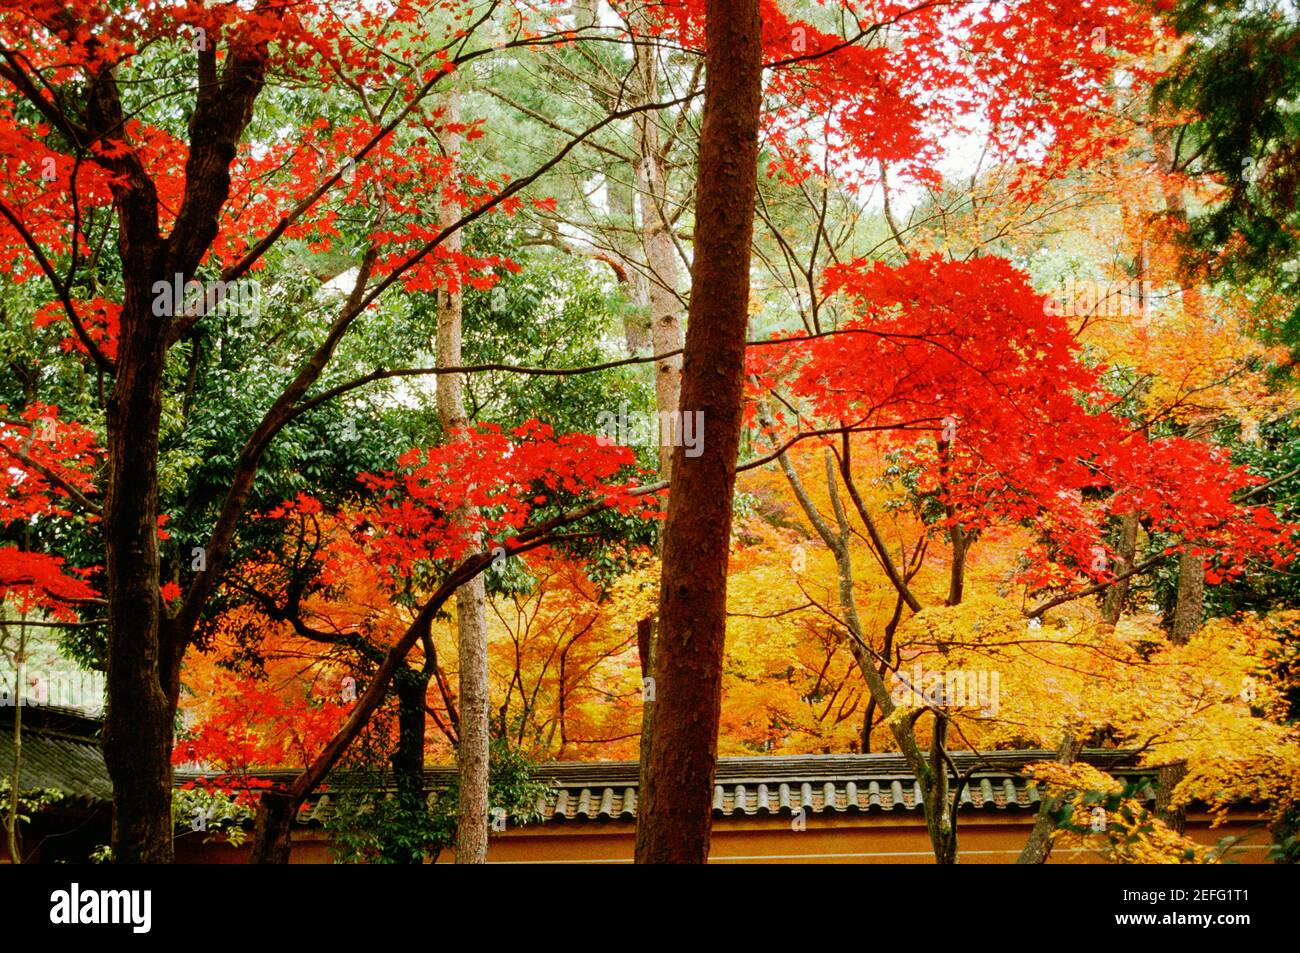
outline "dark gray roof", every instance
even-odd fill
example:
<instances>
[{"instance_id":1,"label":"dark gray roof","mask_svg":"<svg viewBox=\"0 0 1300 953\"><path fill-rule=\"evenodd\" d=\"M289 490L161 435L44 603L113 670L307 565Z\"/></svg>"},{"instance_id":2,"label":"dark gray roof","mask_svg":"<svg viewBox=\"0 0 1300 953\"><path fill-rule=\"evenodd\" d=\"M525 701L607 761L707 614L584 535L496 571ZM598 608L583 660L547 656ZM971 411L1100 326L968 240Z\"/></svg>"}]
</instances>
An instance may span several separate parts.
<instances>
[{"instance_id":1,"label":"dark gray roof","mask_svg":"<svg viewBox=\"0 0 1300 953\"><path fill-rule=\"evenodd\" d=\"M20 791L43 788L61 790L65 797L91 803L111 801L112 789L98 740L99 722L75 710L48 706L24 706L22 710L22 752L20 768ZM14 757L13 730L15 707L0 705L0 770L7 779L11 776Z\"/></svg>"},{"instance_id":2,"label":"dark gray roof","mask_svg":"<svg viewBox=\"0 0 1300 953\"><path fill-rule=\"evenodd\" d=\"M918 811L921 793L901 755L895 754L720 757L713 797L714 816L788 816L805 807L811 814ZM99 722L75 711L48 706L25 707L21 789L55 788L70 797L96 803L111 800L111 786L98 742ZM545 821L635 819L639 765L633 761L556 762L536 767L534 777L552 786L540 807ZM1054 753L1042 749L983 753L952 752L953 763L963 773L976 769L960 803L967 810L1036 810L1040 798L1035 784L1022 776L1025 764L1052 758ZM1079 759L1121 777L1149 777L1153 770L1136 768L1134 752L1088 748ZM13 762L13 708L0 708L0 770L8 772ZM303 823L320 822L329 813L329 790L313 795L298 818ZM435 766L426 770L426 785L433 791L454 779L454 766ZM282 769L257 772L259 778L288 783L299 772ZM177 771L177 785L202 776L201 772Z\"/></svg>"},{"instance_id":3,"label":"dark gray roof","mask_svg":"<svg viewBox=\"0 0 1300 953\"><path fill-rule=\"evenodd\" d=\"M719 759L713 801L714 817L786 816L806 807L809 814L910 812L921 809L920 790L904 761L898 754L786 756ZM538 766L533 776L553 785L540 807L544 822L631 820L636 817L638 764L630 761L564 762ZM963 810L1036 811L1040 800L1036 785L1021 773L1026 763L1054 758L1054 751L1024 750L986 753L952 752L953 761L961 773L977 768L960 802ZM1154 775L1154 769L1137 769L1133 752L1089 748L1080 759L1120 777L1145 778ZM301 823L319 823L329 815L330 797L328 790L312 796L298 817ZM426 783L431 790L447 784L454 775L454 767L442 766L426 770ZM258 776L276 780L292 778L296 772L263 772ZM1142 793L1153 800L1155 791L1148 786Z\"/></svg>"}]
</instances>

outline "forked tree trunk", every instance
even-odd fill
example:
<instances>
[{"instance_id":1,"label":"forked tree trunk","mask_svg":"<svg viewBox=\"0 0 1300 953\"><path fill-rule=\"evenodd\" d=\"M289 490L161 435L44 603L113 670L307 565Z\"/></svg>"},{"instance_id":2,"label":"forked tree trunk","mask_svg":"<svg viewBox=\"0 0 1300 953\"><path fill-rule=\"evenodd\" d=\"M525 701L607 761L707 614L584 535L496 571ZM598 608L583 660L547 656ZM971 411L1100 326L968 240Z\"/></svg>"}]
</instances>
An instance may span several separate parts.
<instances>
[{"instance_id":1,"label":"forked tree trunk","mask_svg":"<svg viewBox=\"0 0 1300 953\"><path fill-rule=\"evenodd\" d=\"M945 719L937 719L934 740L938 743L927 762L918 744L915 733L916 718L926 709L916 709L906 717L894 717L895 703L885 680L886 660L871 650L857 609L851 546L852 531L837 488L835 456L828 450L826 454L827 489L836 524L834 528L824 519L785 452L778 453L777 459L797 500L814 529L834 556L839 580L839 602L855 661L865 680L874 707L880 710L882 722L888 725L921 790L927 829L937 863L957 863L957 815L948 813L948 782L944 750ZM900 600L887 630L887 646L900 616L907 590L905 582L899 593ZM773 431L775 422L760 401L759 421L766 430ZM857 504L858 499L854 485L846 479L846 486Z\"/></svg>"},{"instance_id":2,"label":"forked tree trunk","mask_svg":"<svg viewBox=\"0 0 1300 953\"><path fill-rule=\"evenodd\" d=\"M239 51L228 49L220 68L215 47L197 52L199 86L189 121L189 148L185 163L185 188L171 233L163 240L159 227L159 201L156 186L134 152L96 160L115 176L111 187L118 216L117 243L124 283L113 388L106 407L107 453L103 510L108 640L107 700L101 742L113 789L112 857L119 863L172 861L171 766L174 718L179 695L179 668L195 619L180 623L162 617L158 544L158 458L163 376L172 322L153 313L155 280L191 277L219 231L220 214L230 193L230 168L266 76L265 48L254 45ZM84 123L93 143L118 135L127 121L113 69L101 68L85 87Z\"/></svg>"},{"instance_id":3,"label":"forked tree trunk","mask_svg":"<svg viewBox=\"0 0 1300 953\"><path fill-rule=\"evenodd\" d=\"M433 620L454 597L459 588L487 567L489 561L480 554L462 562L429 598L405 632L385 654L366 688L341 728L312 759L298 777L284 787L264 793L250 856L250 863L284 863L288 860L290 823L296 812L313 790L321 784L384 701L406 657L420 640L429 638Z\"/></svg>"},{"instance_id":4,"label":"forked tree trunk","mask_svg":"<svg viewBox=\"0 0 1300 953\"><path fill-rule=\"evenodd\" d=\"M706 11L706 80L696 207L696 241L680 400L683 412L702 411L705 437L702 455L689 458L676 446L672 464L673 481L663 539L663 565L654 661L655 711L647 768L653 783L639 810L636 860L640 863L704 863L708 858L721 693L721 674L726 618L726 591L736 457L740 438L762 67L761 22L758 0L708 0Z\"/></svg>"},{"instance_id":5,"label":"forked tree trunk","mask_svg":"<svg viewBox=\"0 0 1300 953\"><path fill-rule=\"evenodd\" d=\"M1048 795L1042 799L1030 836L1017 861L1018 864L1043 864L1049 859L1053 845L1053 837L1056 827L1055 813L1060 810L1065 801L1061 795ZM1057 752L1056 762L1063 765L1070 765L1076 760L1082 749L1082 740L1071 732L1067 732Z\"/></svg>"},{"instance_id":6,"label":"forked tree trunk","mask_svg":"<svg viewBox=\"0 0 1300 953\"><path fill-rule=\"evenodd\" d=\"M458 590L456 597L459 659L459 742L457 750L459 793L456 863L486 863L488 842L490 718L487 653L485 584L481 574ZM462 294L459 289L439 291L436 346L438 367L462 365ZM439 375L435 402L444 432L465 427L468 423L463 398L463 375ZM442 216L445 223L455 222L461 213L453 203L443 203ZM460 252L461 238L457 232L447 238L443 245L452 255ZM449 135L443 145L452 156L459 150L459 136ZM448 122L459 121L455 94L448 103ZM457 516L471 522L476 517L472 509L466 507Z\"/></svg>"},{"instance_id":7,"label":"forked tree trunk","mask_svg":"<svg viewBox=\"0 0 1300 953\"><path fill-rule=\"evenodd\" d=\"M930 776L921 784L926 807L927 830L938 865L953 865L957 863L958 851L958 805L951 789L946 758L946 746L948 726L948 717L935 713L932 729L930 762Z\"/></svg>"}]
</instances>

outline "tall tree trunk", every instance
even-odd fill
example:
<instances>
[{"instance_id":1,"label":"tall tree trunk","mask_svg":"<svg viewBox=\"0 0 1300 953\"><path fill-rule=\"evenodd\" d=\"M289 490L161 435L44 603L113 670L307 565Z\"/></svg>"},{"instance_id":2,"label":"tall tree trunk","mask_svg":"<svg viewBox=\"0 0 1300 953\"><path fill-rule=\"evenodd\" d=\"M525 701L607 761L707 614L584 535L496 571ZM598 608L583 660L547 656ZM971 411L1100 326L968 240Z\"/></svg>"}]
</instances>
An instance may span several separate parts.
<instances>
[{"instance_id":1,"label":"tall tree trunk","mask_svg":"<svg viewBox=\"0 0 1300 953\"><path fill-rule=\"evenodd\" d=\"M153 310L155 280L191 277L219 231L220 213L230 193L230 168L266 76L265 48L255 44L238 50L231 48L220 65L215 45L197 53L197 93L189 120L189 147L185 165L185 188L169 236L161 238L157 187L134 152L101 161L115 175L111 189L119 218L117 241L124 282L114 383L106 413L108 463L103 504L108 638L107 700L101 742L114 790L112 848L116 863L172 861L171 758L181 662L196 616L183 623L163 616L160 595L160 563L157 543L159 429L167 343L179 317L161 321ZM103 67L87 86L85 121L93 142L118 133L127 122L113 69Z\"/></svg>"},{"instance_id":2,"label":"tall tree trunk","mask_svg":"<svg viewBox=\"0 0 1300 953\"><path fill-rule=\"evenodd\" d=\"M456 596L459 655L459 691L460 729L457 753L459 792L456 863L485 863L487 858L490 726L485 585L481 574L459 589ZM439 291L436 347L438 367L462 365L462 295L459 289ZM468 425L463 396L463 375L439 375L436 394L437 409L444 433ZM460 213L453 203L443 203L442 216L445 223L455 222ZM452 255L460 251L461 239L458 233L449 236L444 246ZM448 104L448 122L458 122L458 106L454 93ZM448 136L443 146L453 156L459 149L459 136ZM464 508L457 517L470 521L475 519L473 508Z\"/></svg>"},{"instance_id":3,"label":"tall tree trunk","mask_svg":"<svg viewBox=\"0 0 1300 953\"><path fill-rule=\"evenodd\" d=\"M677 255L668 214L668 193L659 127L654 116L643 112L635 120L638 163L634 171L642 248L646 269L641 281L650 322L650 340L654 354L670 353L684 347L678 292L680 281ZM660 480L671 481L674 434L682 432L679 414L682 358L681 354L656 362L655 373L659 474ZM644 680L653 673L654 647L657 627L653 616L638 621L638 645L643 678L641 739L639 749L640 797L647 800L654 781L647 768L654 717L654 682ZM635 95L638 103L650 103L658 97L658 68L656 48L647 44L636 48ZM630 12L630 21L649 34L647 19L643 11Z\"/></svg>"},{"instance_id":4,"label":"tall tree trunk","mask_svg":"<svg viewBox=\"0 0 1300 953\"><path fill-rule=\"evenodd\" d=\"M1179 571L1176 601L1170 628L1171 640L1177 644L1185 644L1202 625L1205 565L1201 556L1184 551L1179 558ZM1180 226L1185 226L1187 221L1186 206L1178 186L1171 177L1163 180L1163 195L1167 216ZM1194 283L1183 291L1183 307L1190 321L1201 321L1205 320L1205 304L1198 285ZM1167 129L1153 133L1153 144L1157 163L1165 170L1171 170L1174 163L1172 147ZM1196 421L1189 426L1186 436L1190 439L1207 439L1208 421Z\"/></svg>"},{"instance_id":5,"label":"tall tree trunk","mask_svg":"<svg viewBox=\"0 0 1300 953\"><path fill-rule=\"evenodd\" d=\"M117 863L170 863L173 859L171 803L171 758L175 701L163 688L173 666L163 639L159 583L157 458L165 344L160 328L150 329L145 322L155 322L140 290L134 297L129 293L123 310L117 377L107 407L108 470L104 506L104 530L106 546L108 642L107 699L102 735L105 762L113 784L112 853Z\"/></svg>"},{"instance_id":6,"label":"tall tree trunk","mask_svg":"<svg viewBox=\"0 0 1300 953\"><path fill-rule=\"evenodd\" d=\"M638 812L637 863L705 863L709 851L726 617L726 593L736 456L739 448L743 403L743 378L749 295L749 274L756 181L762 62L759 0L708 0L706 10L706 87L700 148L695 252L680 399L682 412L702 411L706 437L702 454L687 458L681 445L673 449L672 484L663 539L663 563L654 664L656 700L647 772L653 783Z\"/></svg>"},{"instance_id":7,"label":"tall tree trunk","mask_svg":"<svg viewBox=\"0 0 1300 953\"><path fill-rule=\"evenodd\" d=\"M480 576L460 589L456 598L459 642L460 692L459 696L460 732L457 753L459 781L459 796L456 863L486 863L488 849L490 740L489 690L486 636L486 608L484 579Z\"/></svg>"},{"instance_id":8,"label":"tall tree trunk","mask_svg":"<svg viewBox=\"0 0 1300 953\"><path fill-rule=\"evenodd\" d=\"M1121 575L1132 569L1136 554L1136 545L1139 522L1137 513L1122 515L1117 552L1117 562L1114 573ZM1102 615L1103 620L1111 625L1117 624L1122 615L1129 591L1131 578L1122 578L1107 589L1103 602Z\"/></svg>"}]
</instances>

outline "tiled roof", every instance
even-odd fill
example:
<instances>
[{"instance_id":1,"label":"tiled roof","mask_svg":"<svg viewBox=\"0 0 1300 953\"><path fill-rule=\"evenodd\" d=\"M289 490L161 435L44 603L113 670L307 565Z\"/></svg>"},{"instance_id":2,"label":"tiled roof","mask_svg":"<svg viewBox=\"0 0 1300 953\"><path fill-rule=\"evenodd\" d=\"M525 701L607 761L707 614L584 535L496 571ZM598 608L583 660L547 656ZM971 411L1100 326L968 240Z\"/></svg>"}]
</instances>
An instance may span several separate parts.
<instances>
[{"instance_id":1,"label":"tiled roof","mask_svg":"<svg viewBox=\"0 0 1300 953\"><path fill-rule=\"evenodd\" d=\"M48 706L24 706L19 790L23 791L41 788L61 790L66 797L91 803L112 801L112 788L98 740L99 722L74 710ZM12 770L14 751L12 730L15 708L0 705L0 769L7 778Z\"/></svg>"},{"instance_id":2,"label":"tiled roof","mask_svg":"<svg viewBox=\"0 0 1300 953\"><path fill-rule=\"evenodd\" d=\"M804 807L812 814L918 811L921 793L901 755L894 754L777 756L719 759L713 801L714 817L789 816ZM48 706L25 708L21 788L58 788L68 796L92 802L111 800L111 787L98 742L98 722L73 711ZM639 763L632 761L558 762L536 767L534 777L552 786L540 807L545 822L631 820L636 816ZM1053 758L1053 751L1023 750L984 753L952 752L953 763L961 773L976 769L960 803L965 810L1036 810L1040 799L1035 784L1022 776L1025 763ZM1137 770L1132 752L1089 748L1080 759L1122 777L1151 776L1152 769ZM0 707L0 766L9 769L13 754L11 726L14 710ZM314 794L297 819L303 823L319 823L329 814L329 791ZM426 786L434 791L454 780L454 766L435 766L426 770ZM271 770L258 775L269 780L286 782L296 777L296 770ZM199 776L197 772L177 771L178 785Z\"/></svg>"},{"instance_id":3,"label":"tiled roof","mask_svg":"<svg viewBox=\"0 0 1300 953\"><path fill-rule=\"evenodd\" d=\"M822 755L719 759L713 801L714 817L787 817L805 807L809 814L907 812L920 810L920 790L901 756L890 754L869 755ZM637 813L638 763L628 762L567 762L538 766L533 776L553 785L541 806L544 822L633 820ZM1036 786L1021 774L1027 762L1051 759L1055 753L1039 749L1010 752L992 752L978 757L968 752L952 752L954 764L963 774L977 766L960 804L966 810L1037 810L1039 798ZM1131 752L1090 748L1080 759L1122 777L1150 777L1153 769L1137 770ZM299 816L300 823L319 823L328 816L330 797L327 791L311 798ZM435 767L426 771L426 785L432 790L447 784L454 775L454 767ZM1144 794L1154 799L1154 791L1148 787Z\"/></svg>"}]
</instances>

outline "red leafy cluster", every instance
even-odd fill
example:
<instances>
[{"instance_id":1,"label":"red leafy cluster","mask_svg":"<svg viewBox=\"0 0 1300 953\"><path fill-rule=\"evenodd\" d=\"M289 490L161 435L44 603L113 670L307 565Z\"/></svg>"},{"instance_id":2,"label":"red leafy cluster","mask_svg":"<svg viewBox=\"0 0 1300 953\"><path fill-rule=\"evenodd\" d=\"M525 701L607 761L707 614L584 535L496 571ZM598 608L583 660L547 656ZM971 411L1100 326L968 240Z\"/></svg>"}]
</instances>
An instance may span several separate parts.
<instances>
[{"instance_id":1,"label":"red leafy cluster","mask_svg":"<svg viewBox=\"0 0 1300 953\"><path fill-rule=\"evenodd\" d=\"M243 52L257 51L290 65L308 52L322 57L331 51L330 36L337 31L351 4L316 0L278 0L274 2L212 4L204 0L137 0L129 5L83 0L36 0L6 7L0 15L0 34L6 46L15 45L30 53L34 68L55 70L55 85L83 73L125 62L145 48L158 43L175 42L197 50L200 41L215 49L220 45Z\"/></svg>"},{"instance_id":2,"label":"red leafy cluster","mask_svg":"<svg viewBox=\"0 0 1300 953\"><path fill-rule=\"evenodd\" d=\"M393 30L393 23L426 22L435 7L449 48L467 11L457 3L402 0L379 11L369 3L283 0L273 3L213 4L199 0L146 0L126 6L82 0L39 0L0 11L0 46L23 51L23 69L54 89L63 83L86 83L107 68L130 71L147 48L167 45L190 57L215 50L218 62L234 56L264 60L280 78L338 89L382 90L409 103L454 66L448 48L430 50L409 40L409 31ZM34 273L36 262L27 247L30 239L52 259L68 254L74 240L85 254L88 211L112 204L111 186L125 181L115 161L132 154L156 188L160 230L166 234L182 204L189 145L162 127L133 117L106 138L91 141L80 160L59 150L50 124L15 113L12 100L0 101L0 196L21 224L0 217L0 268L22 281ZM232 169L231 191L209 259L227 267L266 234L379 131L358 102L357 116L333 125L319 117L275 146L243 147ZM393 149L391 136L355 166L339 189L344 205L375 201L370 186L380 182L395 216L414 197L428 211L427 195L442 186L450 159L422 140ZM317 202L286 229L286 236L308 239L315 251L325 251L337 233L334 194L329 203ZM438 124L439 110L411 117L432 132L452 130ZM475 122L462 129L466 139L482 134ZM148 64L134 82L149 83ZM51 100L48 115L58 114L61 108ZM436 27L425 38L437 43Z\"/></svg>"},{"instance_id":3,"label":"red leafy cluster","mask_svg":"<svg viewBox=\"0 0 1300 953\"><path fill-rule=\"evenodd\" d=\"M193 727L172 751L173 764L190 764L219 771L224 775L215 785L227 790L250 786L249 772L262 768L304 766L310 763L334 736L348 716L353 704L312 696L300 696L280 691L267 681L243 676L233 678L222 690L214 693L215 710Z\"/></svg>"},{"instance_id":4,"label":"red leafy cluster","mask_svg":"<svg viewBox=\"0 0 1300 953\"><path fill-rule=\"evenodd\" d=\"M0 448L3 452L5 469L4 478L0 483L0 524L47 514L67 515L60 504L69 497L61 482L84 494L93 493L93 468L100 455L94 434L81 424L58 419L59 408L34 402L15 419L5 418L0 424ZM6 409L0 405L0 415Z\"/></svg>"},{"instance_id":5,"label":"red leafy cluster","mask_svg":"<svg viewBox=\"0 0 1300 953\"><path fill-rule=\"evenodd\" d=\"M1113 137L1110 80L1117 62L1150 50L1160 31L1132 0L1017 0L994 4L917 3L912 0L839 0L837 21L850 27L836 34L787 15L774 0L762 3L764 51L768 63L765 132L775 155L768 171L796 179L833 172L842 181L874 182L877 160L888 162L915 181L937 184L940 139L953 130L978 128L989 132L993 145L1006 155L1048 155L1056 168L1101 151ZM668 0L646 8L655 30L694 50L704 48L704 0Z\"/></svg>"},{"instance_id":6,"label":"red leafy cluster","mask_svg":"<svg viewBox=\"0 0 1300 953\"><path fill-rule=\"evenodd\" d=\"M87 335L97 348L111 360L116 360L120 323L121 305L99 296L88 301L72 300L73 307ZM35 327L40 328L68 320L68 316L61 302L49 302L37 309L33 321ZM61 348L66 352L86 353L86 347L74 329L70 328L61 343Z\"/></svg>"},{"instance_id":7,"label":"red leafy cluster","mask_svg":"<svg viewBox=\"0 0 1300 953\"><path fill-rule=\"evenodd\" d=\"M658 517L656 496L637 492L635 484L618 477L631 474L635 454L625 447L603 444L600 437L578 433L558 435L547 425L533 419L508 432L493 424L482 424L458 433L444 445L411 449L399 458L397 469L377 474L361 474L359 480L375 494L372 501L338 515L351 532L331 534L330 545L318 556L327 586L347 581L358 565L381 565L394 583L407 579L415 567L458 562L471 555L513 545L541 509L554 518L565 508L608 508L649 518ZM324 511L320 501L303 493L266 514L272 519L315 517Z\"/></svg>"},{"instance_id":8,"label":"red leafy cluster","mask_svg":"<svg viewBox=\"0 0 1300 953\"><path fill-rule=\"evenodd\" d=\"M48 260L70 253L73 240L74 194L83 225L89 210L111 205L110 174L92 162L77 162L48 145L52 128L43 122L33 123L17 119L12 99L0 98L0 197L19 224L12 223L7 215L0 219L0 271L18 284L42 272L27 248L27 237L42 247ZM84 234L77 234L79 255L89 251Z\"/></svg>"},{"instance_id":9,"label":"red leafy cluster","mask_svg":"<svg viewBox=\"0 0 1300 953\"><path fill-rule=\"evenodd\" d=\"M357 516L366 528L360 538L368 554L401 575L418 563L458 561L482 548L481 537L509 546L539 508L591 504L652 516L653 496L634 494L635 485L617 478L635 463L633 452L624 447L602 444L599 437L578 433L556 435L550 426L532 419L509 432L489 423L464 431L444 445L407 451L399 460L397 471L362 475L361 480L379 495L376 504ZM466 506L478 509L473 519L463 515Z\"/></svg>"},{"instance_id":10,"label":"red leafy cluster","mask_svg":"<svg viewBox=\"0 0 1300 953\"><path fill-rule=\"evenodd\" d=\"M63 558L42 553L23 551L11 546L2 546L0 550L0 601L12 602L20 612L39 612L59 621L72 622L77 620L76 604L97 597L97 592L83 580L68 574Z\"/></svg>"},{"instance_id":11,"label":"red leafy cluster","mask_svg":"<svg viewBox=\"0 0 1300 953\"><path fill-rule=\"evenodd\" d=\"M1107 407L1111 401L1099 388L1100 369L1084 364L1068 324L1007 260L991 257L954 261L935 255L913 258L897 267L858 261L827 270L826 291L846 294L856 315L827 337L792 339L786 347L751 348L750 371L761 387L784 386L819 426L847 425L874 433L916 473L919 492L936 494L950 515L941 525L958 524L969 533L997 524L1032 524L1053 540L1051 559L1093 578L1105 578L1115 563L1100 540L1107 517L1136 512L1153 532L1176 534L1183 546L1217 554L1224 574L1241 571L1245 557L1267 553L1275 562L1291 558L1295 528L1281 525L1267 508L1241 506L1235 499L1258 480L1204 443L1172 437L1151 440Z\"/></svg>"},{"instance_id":12,"label":"red leafy cluster","mask_svg":"<svg viewBox=\"0 0 1300 953\"><path fill-rule=\"evenodd\" d=\"M1115 122L1113 75L1120 60L1133 81L1148 82L1156 77L1136 61L1153 51L1165 30L1140 2L1101 0L1029 0L1004 4L962 6L956 18L956 30L964 35L962 69L985 94L983 105L994 142L1006 153L1023 156L1046 151L1048 166L1062 172L1069 164L1097 158L1124 140Z\"/></svg>"},{"instance_id":13,"label":"red leafy cluster","mask_svg":"<svg viewBox=\"0 0 1300 953\"><path fill-rule=\"evenodd\" d=\"M33 403L16 419L4 419L0 426L0 457L4 458L3 478L0 482L0 524L24 522L51 515L68 515L63 505L69 498L68 488L83 495L93 494L93 468L100 454L93 434L78 423L58 420L58 407ZM93 570L67 570L61 557L0 546L0 601L11 601L22 611L40 611L64 622L76 619L75 604L95 597L98 593L81 578Z\"/></svg>"}]
</instances>

